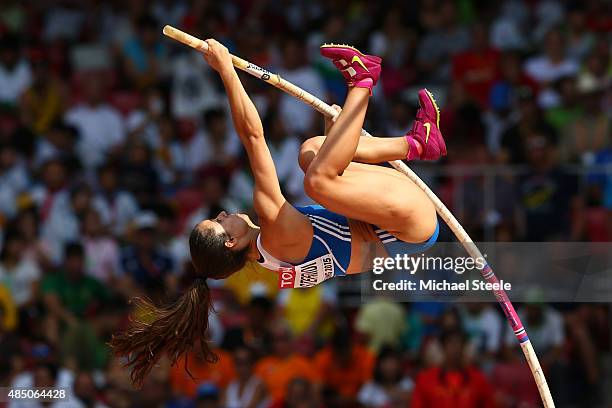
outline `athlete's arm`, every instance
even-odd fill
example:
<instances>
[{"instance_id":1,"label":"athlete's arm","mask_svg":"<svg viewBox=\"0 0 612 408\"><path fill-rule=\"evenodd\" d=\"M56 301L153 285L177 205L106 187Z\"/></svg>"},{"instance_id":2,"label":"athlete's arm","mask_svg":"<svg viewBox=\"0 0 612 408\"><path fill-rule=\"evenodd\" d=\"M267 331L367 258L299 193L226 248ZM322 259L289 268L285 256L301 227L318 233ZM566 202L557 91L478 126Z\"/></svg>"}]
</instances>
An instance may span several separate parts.
<instances>
[{"instance_id":1,"label":"athlete's arm","mask_svg":"<svg viewBox=\"0 0 612 408\"><path fill-rule=\"evenodd\" d=\"M220 75L227 93L235 128L247 153L255 181L254 196L254 208L262 223L279 227L283 225L291 227L296 223L301 223L303 217L294 207L290 205L282 194L273 160L264 137L263 127L258 112L245 90L233 66L230 55L226 47L214 40L207 40L209 50L203 53L207 61Z\"/></svg>"}]
</instances>

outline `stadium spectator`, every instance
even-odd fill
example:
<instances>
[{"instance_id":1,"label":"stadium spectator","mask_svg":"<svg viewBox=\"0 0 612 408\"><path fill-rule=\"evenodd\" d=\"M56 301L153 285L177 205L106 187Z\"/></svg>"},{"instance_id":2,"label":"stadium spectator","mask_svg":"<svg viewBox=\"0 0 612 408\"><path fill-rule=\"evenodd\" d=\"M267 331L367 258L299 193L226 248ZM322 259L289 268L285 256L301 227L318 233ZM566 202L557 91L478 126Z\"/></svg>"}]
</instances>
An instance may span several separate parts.
<instances>
[{"instance_id":1,"label":"stadium spectator","mask_svg":"<svg viewBox=\"0 0 612 408\"><path fill-rule=\"evenodd\" d=\"M96 408L109 408L100 398L98 388L95 382L94 376L91 373L82 371L75 374L73 389L73 394L71 397L75 399L69 403L77 406Z\"/></svg>"},{"instance_id":2,"label":"stadium spectator","mask_svg":"<svg viewBox=\"0 0 612 408\"><path fill-rule=\"evenodd\" d=\"M269 405L270 408L316 408L320 406L317 399L312 382L305 378L296 377L287 384L286 396L282 399Z\"/></svg>"},{"instance_id":3,"label":"stadium spectator","mask_svg":"<svg viewBox=\"0 0 612 408\"><path fill-rule=\"evenodd\" d=\"M577 103L583 105L576 107L576 114L572 115L566 126L561 148L579 161L586 165L593 163L596 154L606 148L610 143L611 125L611 118L604 112L602 101L605 88L600 84L589 80L584 77L578 79L577 88L577 92L575 96Z\"/></svg>"},{"instance_id":4,"label":"stadium spectator","mask_svg":"<svg viewBox=\"0 0 612 408\"><path fill-rule=\"evenodd\" d=\"M601 326L598 321L601 310L599 305L578 304L574 305L564 306L564 317L569 351L567 357L561 361L564 378L572 380L561 381L556 390L560 403L591 405L596 405L601 396L601 391L597 385L602 375L602 368L597 356L600 350L602 337Z\"/></svg>"},{"instance_id":5,"label":"stadium spectator","mask_svg":"<svg viewBox=\"0 0 612 408\"><path fill-rule=\"evenodd\" d=\"M14 231L24 239L22 254L23 258L28 260L40 266L42 269L46 269L50 264L50 248L40 237L40 229L39 218L36 207L26 205L19 212L13 220L14 222L7 227L7 231Z\"/></svg>"},{"instance_id":6,"label":"stadium spectator","mask_svg":"<svg viewBox=\"0 0 612 408\"><path fill-rule=\"evenodd\" d=\"M491 48L488 43L488 28L482 24L478 24L471 28L471 47L466 51L456 54L452 60L452 76L453 80L458 81L462 84L467 94L482 107L487 107L489 100L489 93L492 83L498 76L498 63L500 56L498 51Z\"/></svg>"},{"instance_id":7,"label":"stadium spectator","mask_svg":"<svg viewBox=\"0 0 612 408\"><path fill-rule=\"evenodd\" d=\"M515 124L502 133L500 151L499 149L498 161L502 163L519 164L526 164L528 150L526 144L530 134L536 131L542 136L546 138L549 144L553 144L557 143L557 135L554 129L545 119L542 110L538 108L533 91L530 88L524 87L519 89L516 96L518 105L519 105L516 113L517 117Z\"/></svg>"},{"instance_id":8,"label":"stadium spectator","mask_svg":"<svg viewBox=\"0 0 612 408\"><path fill-rule=\"evenodd\" d=\"M329 337L331 329L331 325L330 318L333 318L334 307L337 303L337 297L331 285L327 286L317 286L298 291L281 291L277 299L277 303L280 315L287 323L292 332L292 335L297 339L306 342L304 346L308 347L313 345L308 343L315 341L318 336Z\"/></svg>"},{"instance_id":9,"label":"stadium spectator","mask_svg":"<svg viewBox=\"0 0 612 408\"><path fill-rule=\"evenodd\" d=\"M34 50L30 52L29 59L31 63L32 75L32 84L24 93L21 99L21 108L20 108L22 120L38 134L45 134L54 123L61 118L61 114L65 108L67 96L65 87L59 79L51 75L49 64L45 59L44 51L40 50Z\"/></svg>"},{"instance_id":10,"label":"stadium spectator","mask_svg":"<svg viewBox=\"0 0 612 408\"><path fill-rule=\"evenodd\" d=\"M165 191L174 192L177 186L181 186L183 182L187 167L186 160L186 153L177 136L177 125L171 117L165 116L161 116L158 121L158 125L159 131L157 140L150 142L150 144L154 158L154 165Z\"/></svg>"},{"instance_id":11,"label":"stadium spectator","mask_svg":"<svg viewBox=\"0 0 612 408\"><path fill-rule=\"evenodd\" d=\"M159 293L164 286L167 280L171 278L173 267L171 258L162 251L158 241L157 232L157 216L152 212L145 211L139 214L134 221L134 227L135 229L132 243L123 249L121 255L121 266L125 274L136 284L142 289L151 292Z\"/></svg>"},{"instance_id":12,"label":"stadium spectator","mask_svg":"<svg viewBox=\"0 0 612 408\"><path fill-rule=\"evenodd\" d=\"M541 402L537 387L531 376L529 367L525 361L522 354L510 349L505 346L502 350L501 357L496 363L489 377L495 390L495 399L498 407L514 407L518 406L531 407L535 407L539 406Z\"/></svg>"},{"instance_id":13,"label":"stadium spectator","mask_svg":"<svg viewBox=\"0 0 612 408\"><path fill-rule=\"evenodd\" d=\"M465 303L460 311L461 313L462 329L465 333L469 333L469 342L473 352L475 360L486 369L491 369L490 364L496 357L502 344L501 340L503 332L502 322L498 314L491 306L484 303Z\"/></svg>"},{"instance_id":14,"label":"stadium spectator","mask_svg":"<svg viewBox=\"0 0 612 408\"><path fill-rule=\"evenodd\" d=\"M253 373L254 365L256 360L255 353L247 347L242 347L236 349L233 353L233 360L237 376L235 380L230 383L224 393L222 406L225 408L254 408L265 405L266 397L266 391L262 381Z\"/></svg>"},{"instance_id":15,"label":"stadium spectator","mask_svg":"<svg viewBox=\"0 0 612 408\"><path fill-rule=\"evenodd\" d=\"M30 183L28 172L24 162L20 157L16 148L13 144L7 143L5 144L0 144L0 214L5 220L15 216L17 209L18 197L27 190Z\"/></svg>"},{"instance_id":16,"label":"stadium spectator","mask_svg":"<svg viewBox=\"0 0 612 408\"><path fill-rule=\"evenodd\" d=\"M350 332L345 328L337 328L328 345L324 346L314 357L314 363L322 382L324 395L327 394L326 399L330 400L327 404L344 406L356 403L356 396L363 385L372 377L375 359L375 355L361 345L355 342Z\"/></svg>"},{"instance_id":17,"label":"stadium spectator","mask_svg":"<svg viewBox=\"0 0 612 408\"><path fill-rule=\"evenodd\" d=\"M465 353L466 338L462 331L452 331L441 334L441 341L444 352L444 361L440 367L434 367L424 370L417 375L411 402L411 407L417 408L434 406L443 408L448 407L496 407L492 387L484 375L477 367L465 364Z\"/></svg>"},{"instance_id":18,"label":"stadium spectator","mask_svg":"<svg viewBox=\"0 0 612 408\"><path fill-rule=\"evenodd\" d=\"M528 173L520 177L517 183L519 199L522 204L522 218L518 220L526 241L535 241L561 239L571 239L578 240L582 239L584 225L580 210L583 202L579 195L577 178L558 166L556 158L555 146L551 144L542 129L533 129L527 136L525 140L528 162L530 166Z\"/></svg>"},{"instance_id":19,"label":"stadium spectator","mask_svg":"<svg viewBox=\"0 0 612 408\"><path fill-rule=\"evenodd\" d=\"M48 13L45 17L42 35L45 40L50 42L57 40L75 41L79 36L85 22L85 11L72 2L61 2Z\"/></svg>"},{"instance_id":20,"label":"stadium spectator","mask_svg":"<svg viewBox=\"0 0 612 408\"><path fill-rule=\"evenodd\" d=\"M361 306L356 317L355 327L357 331L367 336L368 346L371 350L378 352L385 347L396 347L400 345L401 336L405 329L404 311L400 305L387 298L379 297Z\"/></svg>"},{"instance_id":21,"label":"stadium spectator","mask_svg":"<svg viewBox=\"0 0 612 408\"><path fill-rule=\"evenodd\" d=\"M211 69L205 61L200 53L194 51L179 55L171 61L172 82L170 98L172 114L177 118L182 119L196 119L201 113L218 107L220 95L215 85L214 78L211 74Z\"/></svg>"},{"instance_id":22,"label":"stadium spectator","mask_svg":"<svg viewBox=\"0 0 612 408\"><path fill-rule=\"evenodd\" d=\"M521 2L510 1L505 2L501 5L499 14L495 17L491 27L491 44L496 48L502 51L517 51L526 49L529 44L528 34L522 28L527 24L528 14L526 5Z\"/></svg>"},{"instance_id":23,"label":"stadium spectator","mask_svg":"<svg viewBox=\"0 0 612 408\"><path fill-rule=\"evenodd\" d=\"M306 90L314 95L323 95L325 91L324 84L319 75L312 67L308 65L306 54L302 40L295 37L288 36L283 39L281 47L282 57L282 65L277 71L283 78L301 88ZM288 131L303 139L315 135L312 131L320 119L313 110L302 102L287 94L282 94L280 104L280 112Z\"/></svg>"},{"instance_id":24,"label":"stadium spectator","mask_svg":"<svg viewBox=\"0 0 612 408\"><path fill-rule=\"evenodd\" d=\"M393 8L389 10L384 19L382 29L372 34L369 43L369 49L371 53L381 56L385 61L381 74L382 78L383 92L385 97L397 97L407 86L415 81L417 73L411 61L414 57L417 44L415 31L407 27L405 23L405 18L401 8Z\"/></svg>"},{"instance_id":25,"label":"stadium spectator","mask_svg":"<svg viewBox=\"0 0 612 408\"><path fill-rule=\"evenodd\" d=\"M215 108L206 111L203 116L203 121L204 127L197 132L185 147L186 151L188 167L191 171L196 171L211 165L227 166L232 165L237 156L240 146L239 140L235 134L233 128L229 126L228 118L225 112L222 108Z\"/></svg>"},{"instance_id":26,"label":"stadium spectator","mask_svg":"<svg viewBox=\"0 0 612 408\"><path fill-rule=\"evenodd\" d=\"M312 200L308 197L304 191L303 182L304 174L295 158L299 156L301 141L294 135L289 132L284 122L276 109L269 109L266 115L263 119L263 124L267 142L273 159L275 164L277 175L282 188L288 195L291 201L297 205L307 205L312 203Z\"/></svg>"},{"instance_id":27,"label":"stadium spectator","mask_svg":"<svg viewBox=\"0 0 612 408\"><path fill-rule=\"evenodd\" d=\"M62 251L65 243L79 240L80 224L80 219L88 209L93 208L93 193L90 187L86 184L76 184L70 190L59 192L54 199L48 214L42 225L41 234L48 244L51 251L52 261L57 262L61 260Z\"/></svg>"},{"instance_id":28,"label":"stadium spectator","mask_svg":"<svg viewBox=\"0 0 612 408\"><path fill-rule=\"evenodd\" d=\"M105 233L99 214L96 210L87 209L81 217L81 233L85 250L87 270L87 274L108 285L114 286L121 273L119 265L119 248L116 242Z\"/></svg>"},{"instance_id":29,"label":"stadium spectator","mask_svg":"<svg viewBox=\"0 0 612 408\"><path fill-rule=\"evenodd\" d=\"M63 121L59 120L49 125L48 130L43 137L39 138L34 155L34 164L37 168L52 159L59 159L65 161L68 167L74 170L80 169L81 165L77 156L76 147L79 137L78 131L75 127L66 125Z\"/></svg>"},{"instance_id":30,"label":"stadium spectator","mask_svg":"<svg viewBox=\"0 0 612 408\"><path fill-rule=\"evenodd\" d=\"M547 33L544 41L543 54L535 56L527 60L524 67L526 73L533 79L544 87L550 86L553 82L565 76L571 76L576 74L579 68L577 62L565 56L565 37L561 31L554 29Z\"/></svg>"},{"instance_id":31,"label":"stadium spectator","mask_svg":"<svg viewBox=\"0 0 612 408\"><path fill-rule=\"evenodd\" d=\"M421 75L425 77L428 82L433 83L447 82L451 76L451 59L454 55L467 49L470 45L470 36L469 32L458 20L458 15L455 2L446 0L437 5L438 13L435 26L421 38L417 51L417 62L419 66Z\"/></svg>"},{"instance_id":32,"label":"stadium spectator","mask_svg":"<svg viewBox=\"0 0 612 408\"><path fill-rule=\"evenodd\" d=\"M378 354L372 378L373 379L362 386L357 396L359 402L367 407L371 407L380 408L388 406L408 406L411 400L411 396L414 386L414 382L410 378L405 376L402 370L402 361L400 353L392 349L384 348Z\"/></svg>"},{"instance_id":33,"label":"stadium spectator","mask_svg":"<svg viewBox=\"0 0 612 408\"><path fill-rule=\"evenodd\" d=\"M593 83L596 87L604 89L606 85L609 85L612 78L612 64L610 56L610 50L608 46L606 46L607 42L605 36L600 35L597 39L592 52L588 55L579 75L579 83Z\"/></svg>"},{"instance_id":34,"label":"stadium spectator","mask_svg":"<svg viewBox=\"0 0 612 408\"><path fill-rule=\"evenodd\" d=\"M399 135L404 134L411 125L409 118L413 117L415 112L414 107L411 103L404 98L398 96L390 100L389 115L384 126L384 133L390 135Z\"/></svg>"},{"instance_id":35,"label":"stadium spectator","mask_svg":"<svg viewBox=\"0 0 612 408\"><path fill-rule=\"evenodd\" d=\"M567 50L568 56L573 59L580 62L584 60L591 50L595 42L595 35L589 28L587 25L587 16L585 7L579 3L574 3L569 8L567 16L568 27L567 28L568 41Z\"/></svg>"},{"instance_id":36,"label":"stadium spectator","mask_svg":"<svg viewBox=\"0 0 612 408\"><path fill-rule=\"evenodd\" d=\"M187 6L183 1L176 2L171 0L158 0L153 3L152 10L151 8L152 13L158 21L165 21L169 24L176 26L178 26L181 22L188 11Z\"/></svg>"},{"instance_id":37,"label":"stadium spectator","mask_svg":"<svg viewBox=\"0 0 612 408\"><path fill-rule=\"evenodd\" d=\"M233 360L231 354L220 349L214 350L218 357L218 361L215 365L203 360L197 350L195 345L193 353L178 361L170 369L170 382L173 392L179 395L193 397L198 395L198 388L199 384L208 383L214 384L217 389L225 389L236 377L236 372ZM189 373L185 372L185 363L187 366Z\"/></svg>"},{"instance_id":38,"label":"stadium spectator","mask_svg":"<svg viewBox=\"0 0 612 408\"><path fill-rule=\"evenodd\" d=\"M157 84L164 73L164 67L166 56L166 45L160 41L159 32L159 24L155 18L149 15L143 15L136 23L138 33L134 36L126 41L123 47L124 69L130 84L132 84L136 89L143 90L150 86Z\"/></svg>"},{"instance_id":39,"label":"stadium spectator","mask_svg":"<svg viewBox=\"0 0 612 408\"><path fill-rule=\"evenodd\" d=\"M12 35L4 35L0 44L0 107L5 108L16 108L20 98L30 85L32 81L32 73L29 63L21 55L20 38Z\"/></svg>"},{"instance_id":40,"label":"stadium spectator","mask_svg":"<svg viewBox=\"0 0 612 408\"><path fill-rule=\"evenodd\" d=\"M146 143L152 148L159 144L159 127L158 123L160 118L164 113L165 109L165 102L159 90L155 88L149 88L144 93L144 98L138 100L139 104L128 112L125 120L125 124L128 140L132 140L137 139Z\"/></svg>"},{"instance_id":41,"label":"stadium spectator","mask_svg":"<svg viewBox=\"0 0 612 408\"><path fill-rule=\"evenodd\" d=\"M108 163L98 169L97 176L99 187L96 195L94 199L96 208L100 211L103 223L111 228L112 232L119 237L124 234L128 225L140 210L133 193L124 189L120 180L120 169L114 163Z\"/></svg>"},{"instance_id":42,"label":"stadium spectator","mask_svg":"<svg viewBox=\"0 0 612 408\"><path fill-rule=\"evenodd\" d=\"M265 356L271 352L272 336L270 325L274 310L272 302L266 296L257 295L252 297L247 306L245 312L246 321L241 325L229 328L226 332L223 340L222 347L227 350L234 351L242 347L247 347L254 352L257 358Z\"/></svg>"},{"instance_id":43,"label":"stadium spectator","mask_svg":"<svg viewBox=\"0 0 612 408\"><path fill-rule=\"evenodd\" d=\"M90 316L103 305L104 300L108 298L108 290L97 280L86 275L84 268L85 256L83 247L79 244L67 243L64 250L64 266L62 271L46 276L41 284L47 306L51 313L51 317L69 324L75 323L78 319Z\"/></svg>"},{"instance_id":44,"label":"stadium spectator","mask_svg":"<svg viewBox=\"0 0 612 408\"><path fill-rule=\"evenodd\" d=\"M96 323L100 320L104 321L105 317L101 312L111 298L110 290L99 281L85 274L85 255L83 247L76 243L67 243L64 250L64 261L62 270L46 276L42 281L41 286L45 306L48 312L47 321L47 336L50 341L60 344L64 358L74 359L76 364L84 369L102 368L107 357L107 351L103 343L101 343L96 332Z\"/></svg>"},{"instance_id":45,"label":"stadium spectator","mask_svg":"<svg viewBox=\"0 0 612 408\"><path fill-rule=\"evenodd\" d=\"M26 257L24 237L17 232L14 232L4 237L4 241L0 253L0 282L11 291L11 296L18 308L24 308L33 305L36 301L38 293L41 276L41 272L37 264Z\"/></svg>"},{"instance_id":46,"label":"stadium spectator","mask_svg":"<svg viewBox=\"0 0 612 408\"><path fill-rule=\"evenodd\" d=\"M77 128L80 136L77 146L77 151L82 165L90 171L103 164L106 157L112 150L124 142L125 132L123 120L117 110L105 102L105 78L102 74L90 73L84 79L82 85L84 97L84 101L70 108L65 114L64 119L66 123Z\"/></svg>"},{"instance_id":47,"label":"stadium spectator","mask_svg":"<svg viewBox=\"0 0 612 408\"><path fill-rule=\"evenodd\" d=\"M125 156L120 166L122 185L126 190L133 194L139 207L144 208L153 205L161 187L159 180L159 176L154 166L151 150L144 141L134 140L125 146Z\"/></svg>"},{"instance_id":48,"label":"stadium spectator","mask_svg":"<svg viewBox=\"0 0 612 408\"><path fill-rule=\"evenodd\" d=\"M4 352L0 356L0 380L4 384L8 383L9 378L13 376L20 370L23 364L22 355L22 342L15 329L18 323L18 313L17 308L12 300L10 290L0 283L0 346Z\"/></svg>"},{"instance_id":49,"label":"stadium spectator","mask_svg":"<svg viewBox=\"0 0 612 408\"><path fill-rule=\"evenodd\" d=\"M559 133L572 126L569 126L582 114L580 104L578 100L578 95L575 76L567 76L561 78L555 82L553 88L556 94L556 101L551 99L550 104L547 108L546 119ZM561 142L565 139L566 135L561 133Z\"/></svg>"},{"instance_id":50,"label":"stadium spectator","mask_svg":"<svg viewBox=\"0 0 612 408\"><path fill-rule=\"evenodd\" d=\"M288 395L287 392L290 391L290 384L297 379L305 379L312 383L317 383L320 379L311 360L306 358L295 351L295 343L292 337L289 328L282 322L278 322L274 328L272 333L273 343L273 350L272 354L259 360L255 368L255 372L258 377L262 379L274 403L283 402Z\"/></svg>"}]
</instances>

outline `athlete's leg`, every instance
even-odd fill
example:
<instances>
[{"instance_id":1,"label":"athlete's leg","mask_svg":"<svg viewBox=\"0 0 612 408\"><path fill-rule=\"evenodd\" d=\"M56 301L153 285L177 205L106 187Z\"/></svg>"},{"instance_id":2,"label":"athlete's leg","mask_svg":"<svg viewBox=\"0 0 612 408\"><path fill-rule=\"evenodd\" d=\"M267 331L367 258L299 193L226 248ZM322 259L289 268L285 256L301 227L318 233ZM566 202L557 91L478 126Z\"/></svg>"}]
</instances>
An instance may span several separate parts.
<instances>
[{"instance_id":1,"label":"athlete's leg","mask_svg":"<svg viewBox=\"0 0 612 408\"><path fill-rule=\"evenodd\" d=\"M370 95L370 91L366 88L353 87L349 89L344 108L337 118L336 122L322 144L318 153L308 168L306 178L315 174L328 177L334 177L342 174L355 155L360 138L360 132L364 121Z\"/></svg>"},{"instance_id":2,"label":"athlete's leg","mask_svg":"<svg viewBox=\"0 0 612 408\"><path fill-rule=\"evenodd\" d=\"M359 141L352 160L357 162L373 164L388 161L405 159L410 160L435 160L446 154L446 148L444 140L439 129L440 113L432 94L425 89L421 89L418 94L420 107L417 112L413 126L404 137L381 138L371 137L360 137ZM302 169L306 172L309 166L325 141L325 136L319 136L305 141L300 152L299 162ZM334 124L326 119L326 135L333 132ZM338 111L339 107L334 106Z\"/></svg>"},{"instance_id":3,"label":"athlete's leg","mask_svg":"<svg viewBox=\"0 0 612 408\"><path fill-rule=\"evenodd\" d=\"M361 136L359 140L357 148L352 161L361 163L374 164L391 161L406 159L408 152L408 144L404 136L398 137L365 137ZM300 150L299 161L300 166L305 173L313 159L318 153L327 136L315 136L303 142Z\"/></svg>"},{"instance_id":4,"label":"athlete's leg","mask_svg":"<svg viewBox=\"0 0 612 408\"><path fill-rule=\"evenodd\" d=\"M312 177L305 182L306 192L317 202L332 211L357 220L376 225L394 234L397 238L407 242L418 243L426 241L434 233L437 223L435 207L423 191L404 175L391 168L352 162L345 170L342 176L328 177Z\"/></svg>"},{"instance_id":5,"label":"athlete's leg","mask_svg":"<svg viewBox=\"0 0 612 408\"><path fill-rule=\"evenodd\" d=\"M344 108L307 170L304 181L305 189L311 198L330 210L352 218L376 225L394 234L397 238L409 242L423 242L433 234L436 226L435 210L431 202L419 188L403 175L392 169L352 162L358 143L362 142L361 149L374 147L380 151L386 149L393 150L391 145L376 139L372 141L359 137L367 105L368 91L360 88L351 88ZM401 140L406 150L406 140ZM395 156L397 152L388 152Z\"/></svg>"},{"instance_id":6,"label":"athlete's leg","mask_svg":"<svg viewBox=\"0 0 612 408\"><path fill-rule=\"evenodd\" d=\"M330 131L310 165L304 179L305 190L313 199L330 210L358 220L377 225L407 242L423 242L433 234L437 222L433 205L421 190L404 176L392 169L351 162L355 155L360 138L360 132L365 115L370 90L353 86L349 91L345 105L336 122ZM353 71L359 70L359 66L350 63L341 66L352 65ZM337 64L352 60L350 54ZM363 58L363 54L355 54Z\"/></svg>"}]
</instances>

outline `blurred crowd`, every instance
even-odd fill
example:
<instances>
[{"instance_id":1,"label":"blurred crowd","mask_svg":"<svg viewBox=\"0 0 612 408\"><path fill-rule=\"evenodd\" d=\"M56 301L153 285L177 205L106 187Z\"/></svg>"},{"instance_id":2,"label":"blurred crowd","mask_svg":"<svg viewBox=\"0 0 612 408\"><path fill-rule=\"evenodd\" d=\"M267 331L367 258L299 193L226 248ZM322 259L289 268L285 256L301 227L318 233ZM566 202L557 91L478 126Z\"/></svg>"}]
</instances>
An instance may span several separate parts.
<instances>
[{"instance_id":1,"label":"blurred crowd","mask_svg":"<svg viewBox=\"0 0 612 408\"><path fill-rule=\"evenodd\" d=\"M384 58L382 78L371 101L365 128L377 136L402 136L410 127L416 108L416 90L427 85L442 106L441 127L448 144L448 158L436 164L415 166L475 239L506 241L610 241L612 237L612 55L612 4L605 0L564 1L542 0L435 0L374 2L359 0L192 0L5 0L0 13L0 387L66 387L71 398L53 407L226 407L539 407L537 390L507 322L494 304L396 303L384 298L363 304L348 303L339 281L309 289L277 292L276 275L252 265L224 282L212 282L216 311L211 317L210 340L220 358L215 366L199 359L197 350L173 367L162 360L140 390L133 390L123 360L112 358L106 343L112 334L129 324L128 313L147 320L146 310L133 310L128 300L139 295L169 301L194 280L185 237L196 223L223 210L251 212L252 179L244 153L233 130L221 82L198 53L161 36L161 27L168 23L202 38L215 37L237 55L279 74L329 103L342 104L347 89L334 67L319 56L318 46L326 42L350 43ZM518 307L560 407L598 407L610 402L610 311L607 304L546 304L536 297ZM312 203L304 193L297 157L301 142L323 131L322 117L306 105L245 74L243 82L258 108L284 193L296 206ZM8 407L43 407L38 402L12 401Z\"/></svg>"}]
</instances>

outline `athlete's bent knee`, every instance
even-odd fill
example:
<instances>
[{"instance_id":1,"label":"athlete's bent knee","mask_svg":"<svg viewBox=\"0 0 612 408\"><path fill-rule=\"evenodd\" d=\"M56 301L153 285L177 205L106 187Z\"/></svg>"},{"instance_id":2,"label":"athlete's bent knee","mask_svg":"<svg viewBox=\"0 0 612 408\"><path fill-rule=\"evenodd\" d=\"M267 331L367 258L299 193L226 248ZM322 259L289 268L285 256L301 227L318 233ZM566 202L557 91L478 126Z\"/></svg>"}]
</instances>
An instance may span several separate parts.
<instances>
[{"instance_id":1,"label":"athlete's bent knee","mask_svg":"<svg viewBox=\"0 0 612 408\"><path fill-rule=\"evenodd\" d=\"M319 151L322 145L325 138L324 136L315 136L304 141L301 146L298 161L301 168L304 173L306 173L312 161L316 155Z\"/></svg>"},{"instance_id":2,"label":"athlete's bent knee","mask_svg":"<svg viewBox=\"0 0 612 408\"><path fill-rule=\"evenodd\" d=\"M432 204L432 211L425 211L421 214L415 219L413 219L411 231L412 231L413 242L424 242L428 240L432 237L436 231L438 227L438 221L435 209Z\"/></svg>"},{"instance_id":3,"label":"athlete's bent knee","mask_svg":"<svg viewBox=\"0 0 612 408\"><path fill-rule=\"evenodd\" d=\"M330 186L330 178L326 175L320 173L311 169L306 172L304 179L304 190L306 194L316 201L318 201L323 197L325 197L328 190Z\"/></svg>"}]
</instances>

